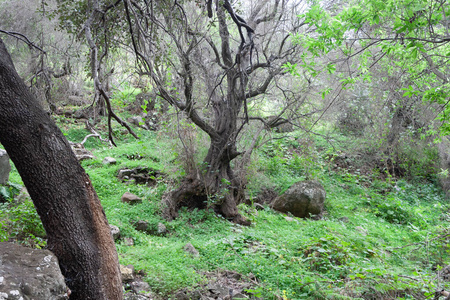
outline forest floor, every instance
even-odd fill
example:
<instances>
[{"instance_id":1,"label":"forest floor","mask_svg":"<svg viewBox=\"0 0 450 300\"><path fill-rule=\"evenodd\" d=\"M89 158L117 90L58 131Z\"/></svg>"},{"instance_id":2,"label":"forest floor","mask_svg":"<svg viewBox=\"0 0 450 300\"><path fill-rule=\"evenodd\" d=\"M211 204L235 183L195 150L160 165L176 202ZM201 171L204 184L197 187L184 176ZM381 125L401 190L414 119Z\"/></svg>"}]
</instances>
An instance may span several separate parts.
<instances>
[{"instance_id":1,"label":"forest floor","mask_svg":"<svg viewBox=\"0 0 450 300\"><path fill-rule=\"evenodd\" d=\"M347 143L355 138L337 134L333 146L318 136L308 136L295 132L281 136L264 144L255 151L252 162L247 170L247 204L240 204L240 212L253 223L246 227L231 223L211 210L181 210L178 218L168 223L161 215L160 200L166 191L175 187L185 173L183 148L176 141L173 128L152 132L135 128L141 139L135 140L120 128L115 128L118 147L112 148L97 139L89 138L85 145L97 158L82 161L101 200L110 224L120 227L121 238L116 242L121 265L132 265L149 285L154 299L195 299L200 294L224 298L227 291L236 297L270 299L431 299L437 289L450 289L446 267L450 264L449 247L450 203L438 185L437 177L396 177L378 166L368 162ZM280 194L295 182L307 179L319 180L326 190L326 212L320 220L298 219L272 210L264 199ZM1 240L19 240L37 248L45 246L45 237L31 202L12 200L2 206L0 214ZM145 167L160 172L153 179L152 184L135 184L118 179L118 170ZM81 124L61 117L59 125L70 141L79 143L89 132ZM206 152L204 137L197 135L192 145L198 163ZM13 167L10 190L2 190L3 194L18 192L23 183ZM120 201L124 192L131 192L143 199L142 203L131 205ZM139 231L133 226L138 221L143 221L156 230ZM102 163L105 157L114 157L118 163L107 165ZM185 250L187 244L191 244L198 252L190 253ZM165 233L156 233L159 223L165 226Z\"/></svg>"}]
</instances>

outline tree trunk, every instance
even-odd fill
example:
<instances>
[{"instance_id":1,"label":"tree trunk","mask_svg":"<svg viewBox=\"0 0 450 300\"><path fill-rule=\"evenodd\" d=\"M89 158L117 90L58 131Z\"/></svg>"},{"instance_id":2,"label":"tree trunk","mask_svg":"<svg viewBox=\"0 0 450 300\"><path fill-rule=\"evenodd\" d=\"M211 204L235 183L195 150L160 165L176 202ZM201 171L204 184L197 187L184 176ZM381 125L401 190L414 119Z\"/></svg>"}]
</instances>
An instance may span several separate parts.
<instances>
[{"instance_id":1,"label":"tree trunk","mask_svg":"<svg viewBox=\"0 0 450 300\"><path fill-rule=\"evenodd\" d=\"M188 178L184 180L179 188L165 196L163 200L165 206L165 214L168 219L174 219L177 215L177 210L183 206L190 208L199 208L212 207L216 212L221 214L226 218L236 223L244 225L250 225L250 222L243 217L238 210L237 205L244 200L244 188L242 178L237 178L234 173L231 167L231 161L242 153L237 152L236 143L236 122L240 109L240 100L234 95L230 93L228 103L234 103L228 110L223 106L228 104L219 101L214 104L216 113L215 116L215 131L220 134L210 136L211 142L209 149L198 174L188 174Z\"/></svg>"},{"instance_id":2,"label":"tree trunk","mask_svg":"<svg viewBox=\"0 0 450 300\"><path fill-rule=\"evenodd\" d=\"M107 220L97 195L88 176L77 160L63 134L37 102L15 70L11 59L2 41L0 39L0 140L14 163L26 186L36 207L48 236L48 247L58 258L62 272L71 291L70 299L96 300L105 299L123 299L118 258Z\"/></svg>"}]
</instances>

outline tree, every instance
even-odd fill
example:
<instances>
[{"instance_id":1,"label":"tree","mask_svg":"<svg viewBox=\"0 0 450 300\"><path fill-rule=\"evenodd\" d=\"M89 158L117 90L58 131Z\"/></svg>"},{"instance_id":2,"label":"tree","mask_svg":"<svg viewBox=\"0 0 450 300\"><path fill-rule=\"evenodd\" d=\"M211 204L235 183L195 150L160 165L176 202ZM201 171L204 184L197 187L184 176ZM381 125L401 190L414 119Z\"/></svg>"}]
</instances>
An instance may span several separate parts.
<instances>
[{"instance_id":1,"label":"tree","mask_svg":"<svg viewBox=\"0 0 450 300\"><path fill-rule=\"evenodd\" d=\"M201 167L191 171L178 189L164 197L166 217L171 218L176 217L178 208L182 206L201 207L210 206L230 220L240 223L247 223L238 212L237 205L244 199L245 181L242 176L237 176L232 166L233 161L244 153L248 159L252 149L238 149L237 143L251 120L261 122L268 127L279 122L279 118L292 112L297 119L305 117L297 112L305 100L304 91L310 88L310 82L306 80L304 85L300 84L296 91L288 87L290 82L279 80L288 71L283 66L286 62L299 60L301 48L289 43L290 32L295 32L304 25L295 15L299 4L295 2L288 8L289 1L261 1L252 5L245 4L241 7L247 14L244 20L228 0L215 3L211 1L100 1L96 0L82 1L61 0L59 4L61 21L69 21L76 26L77 32L84 31L90 50L91 65L90 69L96 88L102 96L101 67L100 56L127 44L135 55L138 75L151 77L153 89L157 95L187 117L201 130L207 134L210 140L210 147ZM264 118L247 108L258 100L265 101L268 90L272 92L270 99L278 116L267 122Z\"/></svg>"},{"instance_id":2,"label":"tree","mask_svg":"<svg viewBox=\"0 0 450 300\"><path fill-rule=\"evenodd\" d=\"M180 187L165 197L166 215L170 218L175 217L177 209L182 206L205 207L207 203L226 218L238 223L249 224L238 212L237 205L244 199L245 180L237 176L232 167L232 162L246 151L238 151L237 142L250 119L264 119L251 116L248 107L251 102L263 96L271 89L284 89L277 79L287 71L281 66L288 61L298 59L299 49L288 42L289 34L285 29L297 30L302 24L289 22L286 9L287 1L261 1L252 7L246 20L237 13L228 0L221 1L215 6L209 1L193 3L162 1L157 3L139 2L125 0L124 3L129 33L141 74L149 76L152 80L159 96L188 117L196 126L207 134L210 140L209 150L199 170L191 173L182 183ZM293 101L288 103L276 102L284 106L278 111L281 116L289 107L299 105L302 97L293 97Z\"/></svg>"},{"instance_id":3,"label":"tree","mask_svg":"<svg viewBox=\"0 0 450 300\"><path fill-rule=\"evenodd\" d=\"M70 299L122 299L122 288L117 254L108 223L100 202L88 176L77 160L63 134L39 104L17 73L3 41L0 40L0 111L0 141L5 148L27 187L47 234L49 249L58 257L61 270L71 291Z\"/></svg>"},{"instance_id":4,"label":"tree","mask_svg":"<svg viewBox=\"0 0 450 300\"><path fill-rule=\"evenodd\" d=\"M446 1L415 0L407 1L394 0L383 2L372 0L342 2L339 7L331 5L326 8L316 2L302 17L317 34L310 36L301 36L297 35L296 40L310 51L312 58L331 53L337 54L338 58L326 66L331 68L336 62L348 61L353 58L359 58L357 66L353 65L350 74L339 78L343 87L349 87L358 81L371 82L372 76L371 69L375 66L383 68L390 77L395 72L399 73L397 90L401 97L419 97L426 102L438 104L442 112L439 117L439 121L445 121L441 125L442 133L448 133L450 128L445 122L448 118L450 108L447 104L450 92L448 63L450 59L450 4ZM394 114L401 115L401 111Z\"/></svg>"}]
</instances>

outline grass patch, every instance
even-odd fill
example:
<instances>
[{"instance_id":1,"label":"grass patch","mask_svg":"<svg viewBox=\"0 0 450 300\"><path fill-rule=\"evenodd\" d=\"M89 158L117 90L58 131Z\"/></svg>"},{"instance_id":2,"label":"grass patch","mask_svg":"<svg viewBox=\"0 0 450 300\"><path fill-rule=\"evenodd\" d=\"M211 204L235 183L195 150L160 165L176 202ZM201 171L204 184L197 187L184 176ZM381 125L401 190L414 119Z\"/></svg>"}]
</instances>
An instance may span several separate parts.
<instances>
[{"instance_id":1,"label":"grass patch","mask_svg":"<svg viewBox=\"0 0 450 300\"><path fill-rule=\"evenodd\" d=\"M323 219L318 221L290 218L267 207L261 210L245 205L240 206L242 213L253 222L251 227L244 227L230 223L209 210L181 210L179 218L169 223L161 217L160 201L163 194L182 175L172 141L163 135L136 129L142 139L136 140L124 135L118 135L118 148L110 148L97 140L85 145L98 158L81 163L88 173L101 200L110 223L119 227L123 237L133 237L134 246L127 246L122 240L117 243L120 261L124 265L131 264L146 274L145 279L161 299L168 299L179 289L194 290L207 281L206 272L228 269L243 274L244 280L254 281L255 285L248 293L266 299L424 299L434 293L435 288L449 288L448 283L436 280L436 270L449 264L448 227L450 220L450 207L442 192L435 184L426 181L412 182L390 178L382 180L374 175L334 168L330 149L318 138L300 138L295 135L268 143L255 152L248 192L255 196L261 188L268 185L281 193L294 182L307 179L319 180L327 190L326 213ZM38 219L26 201L18 207L11 201L2 205L0 215L0 240L14 240L21 234L36 234L28 230L39 225L22 222L26 219L32 223ZM117 170L140 166L150 167L167 174L154 186L126 184L117 179ZM136 231L132 224L138 220L146 220L152 227L162 222L168 229L164 237ZM72 124L64 131L70 140L79 141L88 133L80 126ZM128 191L144 199L142 203L133 206L120 202L121 195ZM198 258L182 250L189 242L200 252ZM102 161L107 155L117 159L117 165L103 165ZM23 185L14 168L11 178L12 182Z\"/></svg>"}]
</instances>

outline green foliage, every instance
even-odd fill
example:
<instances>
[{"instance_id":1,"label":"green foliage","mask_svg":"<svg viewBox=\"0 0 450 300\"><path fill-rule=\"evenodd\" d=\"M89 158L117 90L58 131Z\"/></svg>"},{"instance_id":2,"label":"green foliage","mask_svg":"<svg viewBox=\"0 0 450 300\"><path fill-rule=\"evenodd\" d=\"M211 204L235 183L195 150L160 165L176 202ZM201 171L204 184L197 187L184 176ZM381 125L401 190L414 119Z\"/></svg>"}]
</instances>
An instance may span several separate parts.
<instances>
[{"instance_id":1,"label":"green foliage","mask_svg":"<svg viewBox=\"0 0 450 300\"><path fill-rule=\"evenodd\" d=\"M46 235L40 219L33 204L29 199L19 202L16 201L14 197L18 195L20 189L19 185L10 183L10 188L7 193L3 193L6 190L2 189L2 198L8 195L7 202L3 203L0 203L0 241L11 241L16 240L30 246L41 248L46 244L44 239Z\"/></svg>"},{"instance_id":2,"label":"green foliage","mask_svg":"<svg viewBox=\"0 0 450 300\"><path fill-rule=\"evenodd\" d=\"M337 10L325 8L320 2L314 1L309 9L299 17L316 33L314 35L300 34L294 35L293 41L308 50L304 55L304 60L309 62L302 67L316 76L323 72L333 73L328 63L320 63L318 58L336 51L342 54L354 63L354 57L359 61L354 64L355 70L346 75L336 75L344 90L359 83L372 82L372 66L377 65L388 72L389 76L397 76L402 73L401 78L398 82L397 92L405 97L415 97L422 100L425 104L439 105L441 109L437 119L445 125L440 127L441 134L445 135L449 132L448 121L450 115L447 103L450 90L447 76L446 63L450 56L450 42L446 39L449 4L435 5L430 0L418 0L406 1L394 0L381 2L377 0L349 1ZM297 77L300 72L286 65L286 69ZM366 36L359 35L361 32L371 32Z\"/></svg>"},{"instance_id":3,"label":"green foliage","mask_svg":"<svg viewBox=\"0 0 450 300\"><path fill-rule=\"evenodd\" d=\"M266 143L260 150L260 157L261 169L270 179L273 183L280 191L284 191L297 181L316 178L323 168L320 158L314 146L314 140L307 138L296 138L294 135L286 138L274 139Z\"/></svg>"},{"instance_id":4,"label":"green foliage","mask_svg":"<svg viewBox=\"0 0 450 300\"><path fill-rule=\"evenodd\" d=\"M242 280L255 283L247 290L248 294L268 299L354 299L369 295L373 298L423 299L435 290L437 283L433 268L448 264L447 230L450 206L439 188L427 181L410 182L392 177L383 177L381 171L369 175L356 169L334 167L338 160L353 147L351 142L361 142L342 134L333 136L334 148L330 146L322 136L298 137L297 133L268 142L255 151L252 177L249 184L254 197L262 187L275 187L280 193L296 181L312 178L319 180L327 190L326 213L323 219L317 221L295 218L289 219L267 207L258 211L248 205L239 205L241 212L252 221L252 226L244 227L231 223L211 210L180 210L180 216L170 223L162 218L160 203L163 194L181 175L170 135L138 131L142 138L138 141L125 136L119 137L117 149L98 144L94 152L96 159L81 162L91 179L104 207L109 223L120 227L122 237L132 238L135 246L127 246L123 239L117 243L120 262L146 272L144 278L160 299L170 299L177 289L196 290L209 280L207 273L219 270L231 270L242 274ZM39 221L30 201L15 206L6 203L0 209L0 236L1 240L26 239L29 244L42 245ZM152 186L126 184L116 179L118 169L147 166L168 174ZM167 233L163 236L137 231L132 225L137 220L147 221L153 229L161 222L167 227ZM144 199L141 204L131 205L120 202L121 195L128 190ZM85 133L70 125L67 131L70 137L80 139ZM199 251L199 257L191 256L182 249L189 242ZM102 165L102 159L109 155L117 159L117 165ZM349 162L355 164L360 162L349 155ZM230 183L224 180L221 184L226 188Z\"/></svg>"}]
</instances>

